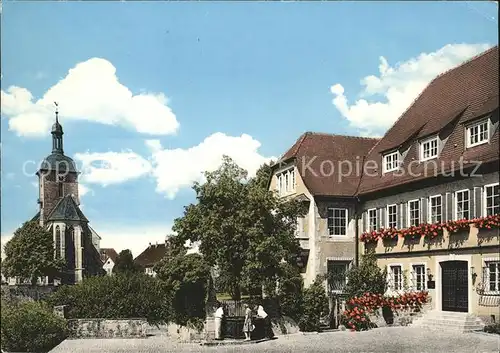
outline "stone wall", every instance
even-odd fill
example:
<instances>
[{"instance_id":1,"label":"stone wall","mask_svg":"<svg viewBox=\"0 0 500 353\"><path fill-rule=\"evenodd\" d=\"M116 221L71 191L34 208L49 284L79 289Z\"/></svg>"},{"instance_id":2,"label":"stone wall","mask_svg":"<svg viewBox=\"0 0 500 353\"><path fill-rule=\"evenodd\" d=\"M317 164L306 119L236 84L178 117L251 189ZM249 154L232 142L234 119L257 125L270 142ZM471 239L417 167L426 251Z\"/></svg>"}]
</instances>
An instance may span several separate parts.
<instances>
[{"instance_id":1,"label":"stone wall","mask_svg":"<svg viewBox=\"0 0 500 353\"><path fill-rule=\"evenodd\" d=\"M70 338L145 338L147 335L147 323L145 319L69 319L68 324L70 331Z\"/></svg>"}]
</instances>

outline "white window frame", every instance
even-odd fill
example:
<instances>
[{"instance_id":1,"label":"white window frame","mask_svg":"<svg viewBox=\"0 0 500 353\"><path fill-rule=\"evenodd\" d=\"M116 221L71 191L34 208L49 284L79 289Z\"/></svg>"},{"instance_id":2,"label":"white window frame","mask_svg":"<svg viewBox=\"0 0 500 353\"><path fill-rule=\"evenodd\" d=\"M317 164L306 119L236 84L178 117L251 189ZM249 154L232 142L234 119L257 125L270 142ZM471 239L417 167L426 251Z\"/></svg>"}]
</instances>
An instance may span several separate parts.
<instances>
[{"instance_id":1,"label":"white window frame","mask_svg":"<svg viewBox=\"0 0 500 353\"><path fill-rule=\"evenodd\" d=\"M388 283L388 291L394 293L402 292L404 289L404 268L402 264L398 263L392 263L387 265ZM395 266L400 268L400 288L396 290L396 283L394 274L392 270Z\"/></svg>"},{"instance_id":2,"label":"white window frame","mask_svg":"<svg viewBox=\"0 0 500 353\"><path fill-rule=\"evenodd\" d=\"M377 229L377 225L378 217L377 210L376 208L372 208L367 210L367 222L366 227L367 231L371 232L372 231L376 231ZM371 212L375 212L375 223L373 229L371 227L371 218L370 214Z\"/></svg>"},{"instance_id":3,"label":"white window frame","mask_svg":"<svg viewBox=\"0 0 500 353\"><path fill-rule=\"evenodd\" d=\"M427 264L425 263L411 263L410 265L412 281L412 290L417 291L423 291L427 290ZM415 271L415 267L417 267L418 266L422 266L424 270L423 275L423 288L419 289L418 290L417 283L417 274Z\"/></svg>"},{"instance_id":4,"label":"white window frame","mask_svg":"<svg viewBox=\"0 0 500 353\"><path fill-rule=\"evenodd\" d=\"M488 212L487 203L488 197L487 192L488 188L491 188L493 191L495 186L499 186L499 183L492 183L494 184L489 184L484 186L483 191L483 208L482 213L483 211L483 216L488 216ZM493 207L493 210L495 210L495 204ZM500 212L500 208L497 212ZM494 195L493 193L493 199L494 197L495 193ZM495 214L497 214L496 213L492 213Z\"/></svg>"},{"instance_id":5,"label":"white window frame","mask_svg":"<svg viewBox=\"0 0 500 353\"><path fill-rule=\"evenodd\" d=\"M500 257L495 257L493 258L483 258L483 267L486 272L487 273L482 273L483 277L482 281L486 281L483 283L484 287L484 294L489 295L500 295ZM496 290L490 290L490 273L489 264L491 264L492 263L497 263L496 280Z\"/></svg>"},{"instance_id":6,"label":"white window frame","mask_svg":"<svg viewBox=\"0 0 500 353\"><path fill-rule=\"evenodd\" d=\"M410 206L411 204L416 202L418 205L418 221L416 225L417 227L421 222L422 218L421 211L421 200L419 199L415 199L413 200L409 200L407 204L407 226L409 227L413 225L411 221L411 208Z\"/></svg>"},{"instance_id":7,"label":"white window frame","mask_svg":"<svg viewBox=\"0 0 500 353\"><path fill-rule=\"evenodd\" d=\"M437 158L439 154L440 141L438 136L435 136L425 139L420 142L420 159L421 161L425 161ZM428 145L430 146L433 141L436 141L436 154L428 157L424 157L425 146ZM429 147L431 151L433 149Z\"/></svg>"},{"instance_id":8,"label":"white window frame","mask_svg":"<svg viewBox=\"0 0 500 353\"><path fill-rule=\"evenodd\" d=\"M399 151L394 151L388 153L383 156L383 173L385 173L393 171L399 169L399 157L400 159ZM390 168L388 168L388 159L390 159L392 164ZM392 159L395 155L395 160Z\"/></svg>"},{"instance_id":9,"label":"white window frame","mask_svg":"<svg viewBox=\"0 0 500 353\"><path fill-rule=\"evenodd\" d=\"M443 222L443 202L442 195L432 195L434 196L430 196L428 200L428 217L429 223L437 223L437 221L433 220L432 214L432 200L437 199L441 200L440 201L440 205L439 206L441 211L439 215L440 220L439 223Z\"/></svg>"},{"instance_id":10,"label":"white window frame","mask_svg":"<svg viewBox=\"0 0 500 353\"><path fill-rule=\"evenodd\" d=\"M389 228L397 228L398 213L398 209L397 204L386 205L386 226ZM390 211L389 213L390 207L394 207L395 209L395 223L394 227L391 227L390 222Z\"/></svg>"},{"instance_id":11,"label":"white window frame","mask_svg":"<svg viewBox=\"0 0 500 353\"><path fill-rule=\"evenodd\" d=\"M294 167L283 170L276 173L278 195L283 196L295 192L296 186L296 180L295 171Z\"/></svg>"},{"instance_id":12,"label":"white window frame","mask_svg":"<svg viewBox=\"0 0 500 353\"><path fill-rule=\"evenodd\" d=\"M352 266L352 259L351 261L347 260L336 260L328 259L327 257L327 274L329 274L328 271L328 263L331 262L341 264L345 264L346 266L346 268L344 280L344 290L348 282L348 279L347 274L349 270ZM331 290L331 293L341 293L344 291L343 290L337 290L333 289L335 290ZM330 284L328 284L328 289L330 289Z\"/></svg>"},{"instance_id":13,"label":"white window frame","mask_svg":"<svg viewBox=\"0 0 500 353\"><path fill-rule=\"evenodd\" d=\"M348 235L348 230L349 226L348 221L348 210L347 208L329 207L327 210L327 233L329 237L347 237ZM345 211L345 234L330 234L330 228L328 225L328 220L330 219L329 215L330 211L332 211L332 215L334 216L336 210L337 211ZM334 221L335 217L331 217ZM333 226L333 230L335 230L335 226Z\"/></svg>"},{"instance_id":14,"label":"white window frame","mask_svg":"<svg viewBox=\"0 0 500 353\"><path fill-rule=\"evenodd\" d=\"M462 218L458 218L458 194L461 193L467 192L468 198L468 210L467 208L468 218L466 219L471 219L471 194L469 189L462 189L464 190L459 190L455 192L454 203L454 220L464 219Z\"/></svg>"},{"instance_id":15,"label":"white window frame","mask_svg":"<svg viewBox=\"0 0 500 353\"><path fill-rule=\"evenodd\" d=\"M466 147L469 148L475 147L486 143L489 143L490 137L489 135L490 131L490 122L489 117L488 119L484 119L473 123L467 126L466 125L465 131ZM478 135L480 135L479 130L479 126L486 124L486 139L473 143L471 143L471 135L472 129L477 128L478 130Z\"/></svg>"}]
</instances>

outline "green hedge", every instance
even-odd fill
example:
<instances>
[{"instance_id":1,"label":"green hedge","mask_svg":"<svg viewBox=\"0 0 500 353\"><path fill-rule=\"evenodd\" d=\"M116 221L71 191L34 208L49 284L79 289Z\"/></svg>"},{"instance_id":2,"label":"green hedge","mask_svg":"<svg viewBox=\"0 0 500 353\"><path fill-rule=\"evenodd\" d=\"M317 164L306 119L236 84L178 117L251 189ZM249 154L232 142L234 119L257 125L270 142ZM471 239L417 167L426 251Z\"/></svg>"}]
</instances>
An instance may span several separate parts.
<instances>
[{"instance_id":1,"label":"green hedge","mask_svg":"<svg viewBox=\"0 0 500 353\"><path fill-rule=\"evenodd\" d=\"M39 302L31 302L9 303L2 300L1 309L1 346L2 350L13 352L48 352L67 337L67 330L66 321L62 318L54 314L50 307L43 303Z\"/></svg>"},{"instance_id":2,"label":"green hedge","mask_svg":"<svg viewBox=\"0 0 500 353\"><path fill-rule=\"evenodd\" d=\"M63 286L55 293L47 298L47 302L52 306L61 305L67 305L67 318L102 318L111 319L146 318L150 324L162 324L170 321L171 306L172 298L164 283L157 279L141 273L134 274L93 277L85 279L77 285Z\"/></svg>"}]
</instances>

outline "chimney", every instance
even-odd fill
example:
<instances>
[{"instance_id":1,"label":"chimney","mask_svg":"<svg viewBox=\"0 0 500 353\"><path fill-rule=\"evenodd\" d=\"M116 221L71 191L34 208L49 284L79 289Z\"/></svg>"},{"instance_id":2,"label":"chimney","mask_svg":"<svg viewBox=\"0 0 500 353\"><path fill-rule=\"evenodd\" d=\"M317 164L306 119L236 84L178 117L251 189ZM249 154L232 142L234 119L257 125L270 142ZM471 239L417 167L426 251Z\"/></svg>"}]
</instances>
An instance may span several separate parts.
<instances>
[{"instance_id":1,"label":"chimney","mask_svg":"<svg viewBox=\"0 0 500 353\"><path fill-rule=\"evenodd\" d=\"M151 244L152 245L150 241L149 246L149 248L151 248Z\"/></svg>"}]
</instances>

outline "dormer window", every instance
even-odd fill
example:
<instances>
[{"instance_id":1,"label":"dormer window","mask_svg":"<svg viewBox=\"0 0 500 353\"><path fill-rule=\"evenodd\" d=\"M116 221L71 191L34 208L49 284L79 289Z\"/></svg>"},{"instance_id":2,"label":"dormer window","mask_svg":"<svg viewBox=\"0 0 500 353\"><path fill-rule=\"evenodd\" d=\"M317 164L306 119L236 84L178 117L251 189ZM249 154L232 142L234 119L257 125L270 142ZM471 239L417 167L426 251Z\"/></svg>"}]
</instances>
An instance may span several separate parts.
<instances>
[{"instance_id":1,"label":"dormer window","mask_svg":"<svg viewBox=\"0 0 500 353\"><path fill-rule=\"evenodd\" d=\"M399 166L399 153L398 151L394 151L384 155L383 160L383 172L386 173L392 171L397 170Z\"/></svg>"},{"instance_id":2,"label":"dormer window","mask_svg":"<svg viewBox=\"0 0 500 353\"><path fill-rule=\"evenodd\" d=\"M279 195L284 195L288 193L292 193L295 192L295 185L296 181L295 174L295 170L293 168L280 172L276 174L277 180L277 190Z\"/></svg>"},{"instance_id":3,"label":"dormer window","mask_svg":"<svg viewBox=\"0 0 500 353\"><path fill-rule=\"evenodd\" d=\"M473 147L479 145L489 142L489 119L483 120L475 123L467 127L466 128L466 142L467 148Z\"/></svg>"},{"instance_id":4,"label":"dormer window","mask_svg":"<svg viewBox=\"0 0 500 353\"><path fill-rule=\"evenodd\" d=\"M420 160L423 161L429 160L437 157L438 155L438 150L439 140L438 136L436 136L423 140L420 144Z\"/></svg>"}]
</instances>

